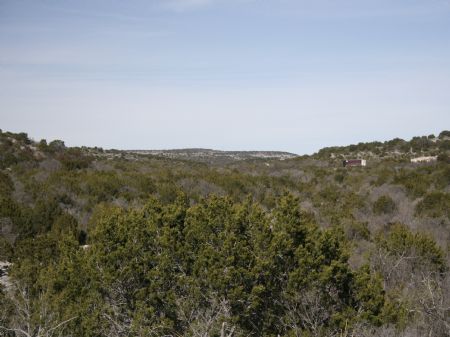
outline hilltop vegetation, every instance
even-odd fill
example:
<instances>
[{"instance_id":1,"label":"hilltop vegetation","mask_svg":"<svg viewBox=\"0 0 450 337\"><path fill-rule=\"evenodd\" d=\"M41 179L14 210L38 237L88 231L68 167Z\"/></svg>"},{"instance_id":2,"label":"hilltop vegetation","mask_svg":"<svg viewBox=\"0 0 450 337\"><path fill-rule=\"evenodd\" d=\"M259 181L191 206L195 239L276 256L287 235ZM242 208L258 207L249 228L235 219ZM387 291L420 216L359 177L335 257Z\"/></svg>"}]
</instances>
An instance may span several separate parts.
<instances>
[{"instance_id":1,"label":"hilltop vegetation","mask_svg":"<svg viewBox=\"0 0 450 337\"><path fill-rule=\"evenodd\" d=\"M330 147L322 149L318 152L317 156L323 158L334 157L339 157L343 158L347 155L352 155L363 156L366 158L402 158L421 155L422 156L436 156L440 154L444 154L450 150L450 131L443 131L437 136L432 134L428 136L418 136L414 137L409 141L397 138L384 142L378 142L360 143L343 147Z\"/></svg>"},{"instance_id":2,"label":"hilltop vegetation","mask_svg":"<svg viewBox=\"0 0 450 337\"><path fill-rule=\"evenodd\" d=\"M0 336L375 336L450 336L450 164L450 131L443 131L437 136L415 137L409 141L399 139L323 149L311 156L295 156L285 153L261 152L210 152L196 149L193 161L188 154L193 151L125 151L66 147L63 141L32 141L26 133L0 132L0 261L12 262L7 277L0 275ZM367 167L342 168L342 159L367 158ZM437 156L437 162L413 165L409 159L420 156Z\"/></svg>"}]
</instances>

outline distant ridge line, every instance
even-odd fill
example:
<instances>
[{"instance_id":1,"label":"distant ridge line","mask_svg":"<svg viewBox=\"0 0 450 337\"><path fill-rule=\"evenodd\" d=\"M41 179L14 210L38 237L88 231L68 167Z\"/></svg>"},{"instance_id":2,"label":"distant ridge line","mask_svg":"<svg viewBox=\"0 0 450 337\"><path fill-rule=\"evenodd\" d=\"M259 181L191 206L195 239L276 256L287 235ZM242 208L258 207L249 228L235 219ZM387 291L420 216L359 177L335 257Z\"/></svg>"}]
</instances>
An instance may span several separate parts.
<instances>
[{"instance_id":1,"label":"distant ridge line","mask_svg":"<svg viewBox=\"0 0 450 337\"><path fill-rule=\"evenodd\" d=\"M153 150L128 150L123 152L135 154L148 155L155 155L173 158L202 159L212 158L221 159L243 160L250 159L278 159L283 160L298 157L298 155L293 153L281 151L230 151L196 148L187 148L185 149Z\"/></svg>"}]
</instances>

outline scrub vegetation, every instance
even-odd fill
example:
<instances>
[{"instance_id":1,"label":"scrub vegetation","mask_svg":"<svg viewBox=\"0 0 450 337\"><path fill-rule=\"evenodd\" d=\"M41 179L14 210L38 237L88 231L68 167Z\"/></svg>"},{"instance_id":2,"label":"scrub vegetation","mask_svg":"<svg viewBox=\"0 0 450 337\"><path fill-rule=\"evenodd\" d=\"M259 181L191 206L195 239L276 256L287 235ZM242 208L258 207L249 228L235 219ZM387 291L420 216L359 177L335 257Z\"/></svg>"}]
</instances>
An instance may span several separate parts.
<instances>
[{"instance_id":1,"label":"scrub vegetation","mask_svg":"<svg viewBox=\"0 0 450 337\"><path fill-rule=\"evenodd\" d=\"M63 141L33 141L24 133L0 132L0 321L0 336L182 336L203 337L274 336L450 336L450 131L444 131L437 136L415 137L409 141L399 139L323 149L314 155L302 156L234 153L226 158L221 154L209 157L205 149L200 157L173 150L168 157L164 152L127 151L66 147ZM343 159L367 159L366 167L342 167ZM437 160L427 163L411 163L410 158L433 155Z\"/></svg>"}]
</instances>

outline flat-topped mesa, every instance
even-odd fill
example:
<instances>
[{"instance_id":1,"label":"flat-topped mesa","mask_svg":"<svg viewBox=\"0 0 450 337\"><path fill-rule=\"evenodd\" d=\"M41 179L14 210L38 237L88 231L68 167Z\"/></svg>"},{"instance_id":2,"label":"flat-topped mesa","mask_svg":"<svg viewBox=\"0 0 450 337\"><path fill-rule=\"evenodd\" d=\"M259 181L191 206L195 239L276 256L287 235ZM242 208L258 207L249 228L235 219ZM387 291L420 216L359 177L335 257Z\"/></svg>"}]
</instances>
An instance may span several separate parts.
<instances>
[{"instance_id":1,"label":"flat-topped mesa","mask_svg":"<svg viewBox=\"0 0 450 337\"><path fill-rule=\"evenodd\" d=\"M131 150L125 152L144 155L154 155L172 158L187 159L220 159L238 160L257 159L276 159L283 160L297 157L299 155L293 153L278 151L226 151L209 149L191 148L185 149L157 150Z\"/></svg>"}]
</instances>

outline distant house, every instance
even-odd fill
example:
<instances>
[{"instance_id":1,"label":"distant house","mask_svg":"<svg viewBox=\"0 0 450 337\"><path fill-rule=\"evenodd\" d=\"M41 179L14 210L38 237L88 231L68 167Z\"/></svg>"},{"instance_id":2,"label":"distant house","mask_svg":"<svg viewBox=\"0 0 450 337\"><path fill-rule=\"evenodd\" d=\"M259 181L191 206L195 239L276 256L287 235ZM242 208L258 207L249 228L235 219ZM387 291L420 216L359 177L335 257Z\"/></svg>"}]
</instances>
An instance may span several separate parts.
<instances>
[{"instance_id":1,"label":"distant house","mask_svg":"<svg viewBox=\"0 0 450 337\"><path fill-rule=\"evenodd\" d=\"M425 156L421 157L413 158L411 160L412 163L426 163L433 162L437 160L437 156Z\"/></svg>"},{"instance_id":2,"label":"distant house","mask_svg":"<svg viewBox=\"0 0 450 337\"><path fill-rule=\"evenodd\" d=\"M350 160L344 160L343 162L343 166L346 167L357 166L361 167L362 166L366 166L366 160L362 159L352 159Z\"/></svg>"}]
</instances>

